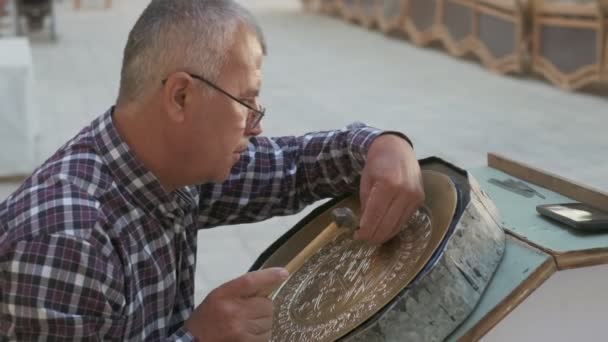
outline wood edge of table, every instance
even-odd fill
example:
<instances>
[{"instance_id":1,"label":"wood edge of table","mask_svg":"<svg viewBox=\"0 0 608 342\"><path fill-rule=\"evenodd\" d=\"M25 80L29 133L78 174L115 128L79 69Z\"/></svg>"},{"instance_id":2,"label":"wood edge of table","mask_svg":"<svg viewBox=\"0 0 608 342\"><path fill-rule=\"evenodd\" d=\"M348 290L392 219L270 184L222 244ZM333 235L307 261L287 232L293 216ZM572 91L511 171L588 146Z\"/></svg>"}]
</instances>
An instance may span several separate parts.
<instances>
[{"instance_id":1,"label":"wood edge of table","mask_svg":"<svg viewBox=\"0 0 608 342\"><path fill-rule=\"evenodd\" d=\"M522 302L533 292L538 288L558 270L554 257L551 256L546 260L536 269L520 284L496 306L482 319L457 340L459 341L476 341L480 339ZM533 246L531 246L517 237L510 234L506 234L516 243L525 244L528 248L537 249Z\"/></svg>"},{"instance_id":2,"label":"wood edge of table","mask_svg":"<svg viewBox=\"0 0 608 342\"><path fill-rule=\"evenodd\" d=\"M490 152L487 156L487 165L492 168L499 170L513 176L563 195L605 211L608 211L608 193L574 181L524 163L516 161L495 153Z\"/></svg>"}]
</instances>

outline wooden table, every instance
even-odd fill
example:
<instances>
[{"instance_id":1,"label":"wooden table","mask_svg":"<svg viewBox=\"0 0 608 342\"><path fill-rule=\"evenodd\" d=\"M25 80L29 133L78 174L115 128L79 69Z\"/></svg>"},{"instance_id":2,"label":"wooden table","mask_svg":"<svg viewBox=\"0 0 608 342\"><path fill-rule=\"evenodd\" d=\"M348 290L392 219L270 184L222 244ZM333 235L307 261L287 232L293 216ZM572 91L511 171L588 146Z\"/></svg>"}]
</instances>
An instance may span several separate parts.
<instances>
[{"instance_id":1,"label":"wooden table","mask_svg":"<svg viewBox=\"0 0 608 342\"><path fill-rule=\"evenodd\" d=\"M488 166L470 170L483 189L494 201L500 212L503 228L508 232L507 247L502 262L473 314L450 336L449 341L463 341L478 340L497 325L496 331L489 340L500 340L498 332L502 330L502 338L507 339L515 332L521 334L522 329L528 331L527 338L538 339L541 333L563 341L567 333L579 336L583 333L590 335L595 328L596 333L603 331L603 324L590 324L589 319L601 322L608 312L608 296L600 294L608 287L608 239L608 233L596 234L582 234L572 230L561 224L552 222L537 214L535 205L581 201L604 209L608 208L608 194L595 190L541 170L494 155L490 153ZM509 191L488 182L492 178L503 180L510 178L522 180L545 197L536 196L529 198ZM594 312L596 317L566 310L544 313L543 308L577 304L577 296L583 301L600 303L601 313ZM522 309L512 315L529 317L531 312L541 312L542 316L535 316L532 322L506 317L531 295L537 288L539 295L533 295L534 303L530 305L522 305ZM572 288L568 285L576 281L589 285L587 291L579 291L584 287ZM601 265L596 270L583 267ZM509 329L501 327L509 324Z\"/></svg>"}]
</instances>

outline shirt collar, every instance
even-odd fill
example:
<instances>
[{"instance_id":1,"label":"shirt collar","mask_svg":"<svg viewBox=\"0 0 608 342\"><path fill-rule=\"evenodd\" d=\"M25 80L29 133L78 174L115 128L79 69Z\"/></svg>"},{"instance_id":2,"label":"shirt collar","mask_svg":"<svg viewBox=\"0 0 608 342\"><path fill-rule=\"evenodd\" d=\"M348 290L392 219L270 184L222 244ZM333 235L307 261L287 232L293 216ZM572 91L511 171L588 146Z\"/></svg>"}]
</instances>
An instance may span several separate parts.
<instances>
[{"instance_id":1,"label":"shirt collar","mask_svg":"<svg viewBox=\"0 0 608 342\"><path fill-rule=\"evenodd\" d=\"M128 145L121 137L113 121L114 106L104 114L96 119L92 124L92 132L97 151L104 164L108 167L119 187L128 193L131 200L139 205L146 212L172 218L184 216L186 212L196 207L194 191L188 187L168 193L162 187L157 177L142 164L132 152Z\"/></svg>"}]
</instances>

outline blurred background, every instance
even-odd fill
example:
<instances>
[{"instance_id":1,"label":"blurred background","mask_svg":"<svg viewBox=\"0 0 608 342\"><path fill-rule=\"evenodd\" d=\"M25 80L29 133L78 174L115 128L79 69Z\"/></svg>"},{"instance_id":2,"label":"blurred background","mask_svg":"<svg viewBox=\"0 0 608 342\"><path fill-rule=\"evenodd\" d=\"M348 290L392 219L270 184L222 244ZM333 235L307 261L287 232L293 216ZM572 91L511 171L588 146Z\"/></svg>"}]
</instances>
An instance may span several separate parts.
<instances>
[{"instance_id":1,"label":"blurred background","mask_svg":"<svg viewBox=\"0 0 608 342\"><path fill-rule=\"evenodd\" d=\"M392 37L334 18L304 11L298 0L249 0L241 2L258 16L267 37L270 52L265 61L261 103L267 107L267 115L263 123L265 134L273 136L301 134L308 131L341 128L354 121L361 121L379 128L403 131L413 139L419 157L439 156L465 169L485 165L487 152L497 152L608 192L608 113L606 84L595 82L574 91L566 90L533 73L504 76L483 66L473 57L453 58L435 43L421 49L405 38ZM0 0L0 200L5 199L18 185L22 179L83 127L114 104L117 95L122 52L129 30L149 0L53 0L39 12L29 12L28 17L17 16L16 0ZM275 219L252 225L224 227L200 232L196 289L197 304L214 287L245 272L259 254L283 232L295 224L309 209L299 215Z\"/></svg>"}]
</instances>

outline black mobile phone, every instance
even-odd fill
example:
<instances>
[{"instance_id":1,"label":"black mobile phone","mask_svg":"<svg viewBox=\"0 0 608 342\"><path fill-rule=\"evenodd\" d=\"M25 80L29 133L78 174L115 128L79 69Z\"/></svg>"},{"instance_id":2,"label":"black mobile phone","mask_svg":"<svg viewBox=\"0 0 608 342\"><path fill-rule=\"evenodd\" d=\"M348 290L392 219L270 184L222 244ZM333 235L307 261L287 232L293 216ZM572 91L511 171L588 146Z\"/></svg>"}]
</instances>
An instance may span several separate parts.
<instances>
[{"instance_id":1,"label":"black mobile phone","mask_svg":"<svg viewBox=\"0 0 608 342\"><path fill-rule=\"evenodd\" d=\"M538 213L549 218L556 220L576 229L592 232L593 231L608 231L608 212L603 211L583 203L565 203L561 204L538 205L536 208Z\"/></svg>"}]
</instances>

